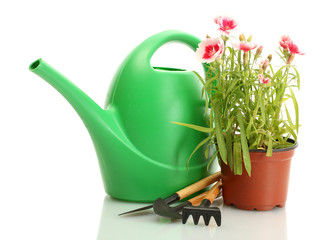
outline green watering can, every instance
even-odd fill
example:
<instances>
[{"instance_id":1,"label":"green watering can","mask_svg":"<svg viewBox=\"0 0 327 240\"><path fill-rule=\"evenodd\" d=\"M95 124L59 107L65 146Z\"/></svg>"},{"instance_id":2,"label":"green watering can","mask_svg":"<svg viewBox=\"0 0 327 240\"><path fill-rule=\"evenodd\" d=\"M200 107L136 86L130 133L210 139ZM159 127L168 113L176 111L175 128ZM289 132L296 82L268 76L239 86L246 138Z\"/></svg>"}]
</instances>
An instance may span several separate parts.
<instances>
[{"instance_id":1,"label":"green watering can","mask_svg":"<svg viewBox=\"0 0 327 240\"><path fill-rule=\"evenodd\" d=\"M204 109L204 102L201 96L201 83L193 72L179 69L156 67L152 67L150 63L152 56L159 47L166 43L174 41L184 43L195 51L200 40L193 36L183 32L170 30L155 35L147 39L133 50L126 58L117 70L107 95L104 110L100 107L88 96L75 85L44 61L40 59L32 63L29 69L49 83L63 95L76 111L84 123L93 141L97 155L104 186L106 193L112 197L124 200L142 202L147 202L170 195L183 187L204 177L209 174L206 169L207 161L204 156L204 149L202 148L195 153L190 162L188 172L186 168L186 161L198 143L206 137L203 133L171 123L173 121L205 126Z\"/></svg>"}]
</instances>

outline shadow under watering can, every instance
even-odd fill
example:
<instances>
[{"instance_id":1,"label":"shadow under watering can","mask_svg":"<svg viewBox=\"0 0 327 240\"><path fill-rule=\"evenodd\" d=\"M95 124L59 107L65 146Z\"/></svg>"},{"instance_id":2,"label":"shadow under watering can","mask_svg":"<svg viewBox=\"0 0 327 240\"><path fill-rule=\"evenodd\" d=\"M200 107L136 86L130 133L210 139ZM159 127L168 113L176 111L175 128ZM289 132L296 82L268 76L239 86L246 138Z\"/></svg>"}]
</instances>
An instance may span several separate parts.
<instances>
[{"instance_id":1,"label":"shadow under watering can","mask_svg":"<svg viewBox=\"0 0 327 240\"><path fill-rule=\"evenodd\" d=\"M190 154L200 141L205 138L205 134L194 130L171 123L172 121L188 123L205 126L204 109L204 102L201 96L201 84L194 72L177 69L157 67L152 67L150 63L152 56L159 47L166 43L175 41L183 43L195 50L200 40L192 35L180 31L170 30L152 36L139 45L127 56L118 69L113 79L107 95L104 110L100 107L88 96L69 80L41 59L32 63L29 69L46 81L65 97L82 119L92 139L97 155L103 182L106 193L115 198L131 201L146 202L152 201L159 197L165 197L209 174L206 169L207 161L204 156L204 148L199 149L191 159L188 172L186 168L186 162Z\"/></svg>"}]
</instances>

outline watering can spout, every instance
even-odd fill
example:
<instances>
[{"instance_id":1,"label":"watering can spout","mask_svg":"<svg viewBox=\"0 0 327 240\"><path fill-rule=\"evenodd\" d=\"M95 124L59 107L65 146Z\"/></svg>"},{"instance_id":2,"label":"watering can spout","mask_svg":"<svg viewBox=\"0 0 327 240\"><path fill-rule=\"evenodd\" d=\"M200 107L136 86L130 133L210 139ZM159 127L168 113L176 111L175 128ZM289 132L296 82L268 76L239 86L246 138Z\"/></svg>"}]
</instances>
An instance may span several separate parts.
<instances>
[{"instance_id":1,"label":"watering can spout","mask_svg":"<svg viewBox=\"0 0 327 240\"><path fill-rule=\"evenodd\" d=\"M78 114L90 132L91 128L95 125L99 128L103 124L107 125L102 119L102 117L104 110L100 107L87 95L79 88L64 76L48 64L42 59L38 59L29 66L29 70L36 74L46 81L56 89L72 106ZM102 127L107 127L106 125Z\"/></svg>"},{"instance_id":2,"label":"watering can spout","mask_svg":"<svg viewBox=\"0 0 327 240\"><path fill-rule=\"evenodd\" d=\"M92 99L73 83L48 64L43 59L38 59L29 66L29 70L36 74L47 82L52 86L68 101L78 114L84 123L92 139L97 155L102 177L105 183L105 191L110 195L120 191L119 186L110 187L112 184L112 178L120 179L121 175L118 170L124 169L129 164L125 161L125 158L132 159L139 163L143 160L147 158L134 147L128 139L119 123L119 119L117 109L113 106L103 109L95 103ZM134 171L135 165L130 169ZM125 174L130 174L127 170Z\"/></svg>"}]
</instances>

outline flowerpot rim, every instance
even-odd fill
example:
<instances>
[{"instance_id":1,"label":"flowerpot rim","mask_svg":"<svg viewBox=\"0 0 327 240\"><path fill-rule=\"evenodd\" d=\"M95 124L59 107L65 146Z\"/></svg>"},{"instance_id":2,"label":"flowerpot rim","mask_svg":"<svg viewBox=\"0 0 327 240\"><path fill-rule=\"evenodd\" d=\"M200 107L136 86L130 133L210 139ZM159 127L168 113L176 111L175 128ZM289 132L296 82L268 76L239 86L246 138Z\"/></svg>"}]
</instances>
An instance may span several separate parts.
<instances>
[{"instance_id":1,"label":"flowerpot rim","mask_svg":"<svg viewBox=\"0 0 327 240\"><path fill-rule=\"evenodd\" d=\"M298 147L298 142L295 142L295 140L290 138L288 138L287 142L293 143L294 145L290 147L286 148L277 149L273 149L273 152L280 152L292 150ZM267 150L255 149L249 149L249 152L267 152Z\"/></svg>"}]
</instances>

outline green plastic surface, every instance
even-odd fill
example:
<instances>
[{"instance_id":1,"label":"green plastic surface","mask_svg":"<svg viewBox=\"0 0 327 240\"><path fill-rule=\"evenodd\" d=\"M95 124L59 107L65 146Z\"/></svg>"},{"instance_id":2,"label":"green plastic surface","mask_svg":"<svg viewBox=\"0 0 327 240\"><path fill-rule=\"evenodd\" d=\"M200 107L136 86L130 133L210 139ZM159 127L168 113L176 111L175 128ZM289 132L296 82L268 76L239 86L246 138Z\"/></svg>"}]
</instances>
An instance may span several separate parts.
<instances>
[{"instance_id":1,"label":"green plastic surface","mask_svg":"<svg viewBox=\"0 0 327 240\"><path fill-rule=\"evenodd\" d=\"M77 112L87 128L94 144L106 193L115 198L131 201L148 202L160 197L166 197L185 186L202 178L209 174L206 169L207 161L204 156L204 150L202 147L191 159L188 172L186 168L186 162L190 154L198 143L205 137L203 133L171 123L173 121L201 125L205 125L204 114L204 102L201 98L201 84L193 72L184 70L160 67L152 67L150 63L152 56L159 47L166 43L174 41L184 43L195 51L200 40L192 35L178 31L170 30L152 36L135 48L125 59L117 71L108 92L104 110L99 106L73 83L41 59L34 62L30 65L30 70L45 80L64 96Z\"/></svg>"}]
</instances>

